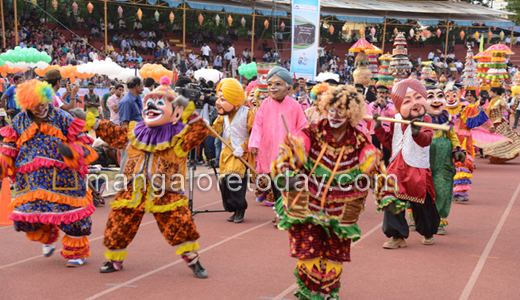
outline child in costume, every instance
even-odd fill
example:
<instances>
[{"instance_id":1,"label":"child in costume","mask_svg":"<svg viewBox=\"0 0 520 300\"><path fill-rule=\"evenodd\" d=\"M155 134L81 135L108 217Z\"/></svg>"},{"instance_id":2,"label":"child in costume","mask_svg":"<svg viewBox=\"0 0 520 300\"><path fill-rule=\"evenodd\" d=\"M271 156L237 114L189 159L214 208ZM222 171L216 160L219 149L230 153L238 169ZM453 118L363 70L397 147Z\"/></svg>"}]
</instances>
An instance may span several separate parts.
<instances>
[{"instance_id":1,"label":"child in costume","mask_svg":"<svg viewBox=\"0 0 520 300\"><path fill-rule=\"evenodd\" d=\"M279 67L275 67L267 73L268 88L270 97L265 99L256 114L252 131L250 136L249 149L256 156L257 162L257 171L261 174L271 174L271 165L278 155L278 148L287 134L281 116L283 114L290 132L296 132L307 126L307 121L299 103L289 96L289 88L293 83L293 79L290 73L286 69ZM263 202L269 206L274 206L277 199L282 195L273 182L271 182L271 190L273 191L274 201L268 203L267 198Z\"/></svg>"},{"instance_id":2,"label":"child in costume","mask_svg":"<svg viewBox=\"0 0 520 300\"><path fill-rule=\"evenodd\" d=\"M432 142L433 130L426 127L415 126L413 122L417 121L431 123L431 118L426 114L427 106L426 100L427 94L424 86L418 79L405 79L394 86L391 96L397 112L395 119L412 121L411 125L394 123L387 132L381 125L381 121L377 121L378 114L374 114L375 124L375 132L379 141L386 147L393 150L387 173L396 175L398 188L397 198L410 203L416 225L416 230L423 236L421 244L432 245L440 222L439 214L435 205L435 194L432 173L430 169L430 146ZM409 234L409 228L406 222L404 211L397 215L392 214L387 211L384 216L383 231L387 237L393 238L384 244L382 248L391 249L406 247L406 239Z\"/></svg>"},{"instance_id":3,"label":"child in costume","mask_svg":"<svg viewBox=\"0 0 520 300\"><path fill-rule=\"evenodd\" d=\"M97 153L89 146L93 141L83 130L85 122L52 105L54 94L51 86L47 83L36 80L31 80L17 86L16 100L23 111L13 118L11 126L3 127L0 131L5 140L0 150L1 177L11 176L15 186L15 195L9 207L14 209L9 218L13 220L15 231L25 231L29 240L43 243L43 256L48 257L54 253L60 229L66 234L61 241L64 247L60 254L67 260L67 267L74 267L83 265L90 254L88 237L91 232L92 222L90 216L95 210L91 194L84 179L88 172L87 165L97 159Z\"/></svg>"},{"instance_id":4,"label":"child in costume","mask_svg":"<svg viewBox=\"0 0 520 300\"><path fill-rule=\"evenodd\" d=\"M279 155L272 165L272 176L279 180L279 185L284 187L284 196L277 201L276 207L277 213L283 217L277 227L289 231L290 255L298 259L297 267L294 271L299 289L295 292L298 299L337 299L344 262L350 262L350 252L351 242L359 239L361 234L357 221L364 208L369 188L360 189L368 185L374 189L374 194L379 210L393 209L387 213L400 213L404 208L404 204L395 197L395 182L386 176L385 166L381 161L381 154L356 127L358 123L365 114L365 104L361 95L351 86L331 87L322 97L323 109L328 112L328 117L310 125L293 136L287 136L280 147ZM308 189L304 189L305 183L297 181L302 177L308 179ZM326 187L321 187L319 182L327 182Z\"/></svg>"},{"instance_id":5,"label":"child in costume","mask_svg":"<svg viewBox=\"0 0 520 300\"><path fill-rule=\"evenodd\" d=\"M442 235L446 234L445 226L448 226L448 216L450 211L453 194L454 178L456 172L454 163L464 163L466 159L466 155L465 150L460 147L460 142L453 127L447 132L438 129L434 134L430 149L430 166L432 174L435 192L435 202L440 218L440 223L437 234ZM446 102L444 91L436 85L426 85L427 93L427 112L432 119L432 123L442 125L453 125L452 120L447 110L445 110ZM415 227L412 217L410 224ZM412 213L410 208L408 212L411 217Z\"/></svg>"},{"instance_id":6,"label":"child in costume","mask_svg":"<svg viewBox=\"0 0 520 300\"><path fill-rule=\"evenodd\" d=\"M454 117L455 129L462 148L466 151L467 158L465 162L455 162L456 172L454 185L453 201L468 201L468 193L470 189L471 180L474 169L473 161L474 155L472 129L482 126L487 130L494 132L491 128L492 124L489 119L484 110L479 107L476 102L470 104L461 102L461 90L456 86L454 82L449 82L446 86L445 90L446 100L446 109L450 115Z\"/></svg>"},{"instance_id":7,"label":"child in costume","mask_svg":"<svg viewBox=\"0 0 520 300\"><path fill-rule=\"evenodd\" d=\"M128 157L125 164L122 168L128 181L123 190L119 191L111 205L112 209L108 220L103 243L108 249L104 255L109 261L99 270L103 274L121 270L123 261L127 255L126 249L136 235L140 223L145 213L149 212L153 213L159 228L169 245L178 246L176 254L180 254L197 278L207 278L207 273L200 263L198 253L199 245L197 241L199 237L186 199L183 193L186 172L188 152L204 141L209 132L203 119L194 112L194 104L183 97L177 97L170 85L170 78L162 77L160 86L146 96L143 101L142 122L130 122L128 126L120 127L106 120L95 120L94 128L97 136L114 148L128 150ZM85 117L82 111L75 110L71 111L79 117ZM87 124L94 115L87 114Z\"/></svg>"},{"instance_id":8,"label":"child in costume","mask_svg":"<svg viewBox=\"0 0 520 300\"><path fill-rule=\"evenodd\" d=\"M245 101L245 95L241 84L235 79L226 78L221 81L216 90L218 99L216 102L217 111L220 116L216 119L212 127L219 134L223 134L223 138L233 147L234 153L226 146L222 151L220 157L220 167L221 189L222 197L226 211L233 212L233 215L227 219L229 222L242 223L247 207L247 202L245 198L247 185L247 167L237 158L241 157L253 165L255 164L255 158L248 149L249 136L253 126L254 118L254 114L250 109L243 105Z\"/></svg>"}]
</instances>

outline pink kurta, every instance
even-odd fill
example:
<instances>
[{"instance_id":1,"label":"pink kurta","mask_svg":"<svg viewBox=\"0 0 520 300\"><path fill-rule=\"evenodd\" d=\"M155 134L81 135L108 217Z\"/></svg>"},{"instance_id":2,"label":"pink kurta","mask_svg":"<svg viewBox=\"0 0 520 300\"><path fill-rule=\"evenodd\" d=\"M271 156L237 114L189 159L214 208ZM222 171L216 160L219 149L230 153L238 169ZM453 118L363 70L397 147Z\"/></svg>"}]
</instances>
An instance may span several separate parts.
<instances>
[{"instance_id":1,"label":"pink kurta","mask_svg":"<svg viewBox=\"0 0 520 300\"><path fill-rule=\"evenodd\" d=\"M374 102L367 105L367 110L366 114L370 116L371 116L375 113L377 113L382 117L390 118L394 118L396 113L394 105L390 102L383 108L379 106L375 108L375 102ZM390 129L391 123L389 122L383 121L382 123L382 127L387 131ZM371 135L375 134L374 129L374 122L371 122L370 131Z\"/></svg>"},{"instance_id":2,"label":"pink kurta","mask_svg":"<svg viewBox=\"0 0 520 300\"><path fill-rule=\"evenodd\" d=\"M308 123L299 103L287 95L284 100L280 103L270 97L266 98L263 102L256 114L249 142L249 151L253 148L258 148L259 150L257 157L257 171L260 173L271 173L271 164L276 158L278 154L278 147L283 141L286 135L286 130L281 115L284 115L290 133L297 133L308 125Z\"/></svg>"}]
</instances>

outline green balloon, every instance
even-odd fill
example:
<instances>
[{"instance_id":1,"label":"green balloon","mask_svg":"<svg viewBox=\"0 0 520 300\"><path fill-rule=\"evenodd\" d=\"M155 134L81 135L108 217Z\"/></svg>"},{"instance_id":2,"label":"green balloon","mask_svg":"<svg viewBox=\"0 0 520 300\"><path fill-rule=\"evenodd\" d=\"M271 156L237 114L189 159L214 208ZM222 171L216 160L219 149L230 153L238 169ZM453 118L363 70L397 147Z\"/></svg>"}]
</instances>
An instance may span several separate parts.
<instances>
[{"instance_id":1,"label":"green balloon","mask_svg":"<svg viewBox=\"0 0 520 300\"><path fill-rule=\"evenodd\" d=\"M23 49L19 46L16 46L14 49L16 52L20 51Z\"/></svg>"},{"instance_id":2,"label":"green balloon","mask_svg":"<svg viewBox=\"0 0 520 300\"><path fill-rule=\"evenodd\" d=\"M51 63L52 60L50 56L48 55L47 55L44 61L44 62L49 63Z\"/></svg>"},{"instance_id":3,"label":"green balloon","mask_svg":"<svg viewBox=\"0 0 520 300\"><path fill-rule=\"evenodd\" d=\"M18 61L21 62L26 62L26 55L24 53L20 52L19 51L18 57Z\"/></svg>"},{"instance_id":4,"label":"green balloon","mask_svg":"<svg viewBox=\"0 0 520 300\"><path fill-rule=\"evenodd\" d=\"M0 67L4 65L5 65L5 61L4 60L0 58Z\"/></svg>"}]
</instances>

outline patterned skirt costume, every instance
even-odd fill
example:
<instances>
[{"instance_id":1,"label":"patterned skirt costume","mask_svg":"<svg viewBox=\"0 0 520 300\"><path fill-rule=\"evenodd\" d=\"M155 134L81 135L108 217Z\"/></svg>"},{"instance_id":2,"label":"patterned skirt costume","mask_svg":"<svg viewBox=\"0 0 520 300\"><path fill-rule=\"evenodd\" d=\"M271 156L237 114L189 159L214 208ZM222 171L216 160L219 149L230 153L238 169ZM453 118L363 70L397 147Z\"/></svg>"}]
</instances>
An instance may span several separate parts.
<instances>
[{"instance_id":1,"label":"patterned skirt costume","mask_svg":"<svg viewBox=\"0 0 520 300\"><path fill-rule=\"evenodd\" d=\"M97 159L97 153L87 145L94 141L83 131L85 121L73 118L70 114L49 104L49 113L38 126L24 110L14 118L11 126L2 128L0 132L4 139L4 143L0 150L0 159L3 176L8 173L14 181L15 194L10 207L14 212L8 217L14 221L14 230L25 232L29 240L49 244L53 243L59 238L59 228L66 234L62 240L63 245L62 256L68 260L88 257L90 254L88 237L91 232L91 214L95 211L91 193L87 188L84 178L88 172L87 165ZM67 144L73 152L74 160L62 157L58 150L60 144Z\"/></svg>"},{"instance_id":2,"label":"patterned skirt costume","mask_svg":"<svg viewBox=\"0 0 520 300\"><path fill-rule=\"evenodd\" d=\"M337 299L344 262L349 262L351 242L360 238L361 234L357 221L364 207L369 187L375 188L374 192L378 205L378 209L395 202L396 210L392 213L398 213L404 210L404 204L395 198L394 182L389 179L384 190L383 178L387 178L384 165L380 161L380 152L366 140L365 135L349 125L345 136L338 142L334 139L328 119L324 119L303 129L294 140L292 147L282 144L278 158L273 162L273 178L280 174L298 179L297 175L306 175L308 179L308 190L285 190L275 206L278 215L283 216L278 228L289 231L290 255L298 260L297 266L294 272L299 289L295 292L298 299ZM296 156L304 165L300 171L296 166ZM325 183L326 187L320 188L321 181ZM280 180L279 186L284 186Z\"/></svg>"},{"instance_id":3,"label":"patterned skirt costume","mask_svg":"<svg viewBox=\"0 0 520 300\"><path fill-rule=\"evenodd\" d=\"M493 163L503 163L509 160L511 160L519 156L520 150L520 135L511 128L504 117L504 109L498 104L490 108L490 120L495 124L496 133L504 136L509 138L509 142L497 146L484 149L484 155L491 155L490 161Z\"/></svg>"}]
</instances>

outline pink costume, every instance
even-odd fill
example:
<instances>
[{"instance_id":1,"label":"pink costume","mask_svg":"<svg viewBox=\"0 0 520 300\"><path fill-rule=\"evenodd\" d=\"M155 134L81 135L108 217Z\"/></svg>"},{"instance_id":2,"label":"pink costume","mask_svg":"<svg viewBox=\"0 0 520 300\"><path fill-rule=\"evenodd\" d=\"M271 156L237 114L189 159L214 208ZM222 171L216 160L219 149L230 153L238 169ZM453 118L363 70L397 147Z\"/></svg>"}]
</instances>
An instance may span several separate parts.
<instances>
[{"instance_id":1,"label":"pink costume","mask_svg":"<svg viewBox=\"0 0 520 300\"><path fill-rule=\"evenodd\" d=\"M258 148L259 150L257 157L257 171L261 174L271 173L271 165L278 155L278 148L287 134L285 128L281 115L283 114L290 132L295 133L306 127L308 123L299 103L287 95L281 103L269 97L264 100L255 117L254 123L250 137L249 146L249 151L253 148Z\"/></svg>"},{"instance_id":2,"label":"pink costume","mask_svg":"<svg viewBox=\"0 0 520 300\"><path fill-rule=\"evenodd\" d=\"M385 107L380 107L382 106L375 107L375 102L371 103L367 105L367 110L366 114L370 116L371 116L375 113L377 113L382 117L390 118L394 118L394 117L396 113L393 103L387 103ZM389 131L391 122L382 121L382 127L386 130L384 131ZM370 134L373 135L375 134L374 129L374 122L370 122Z\"/></svg>"}]
</instances>

